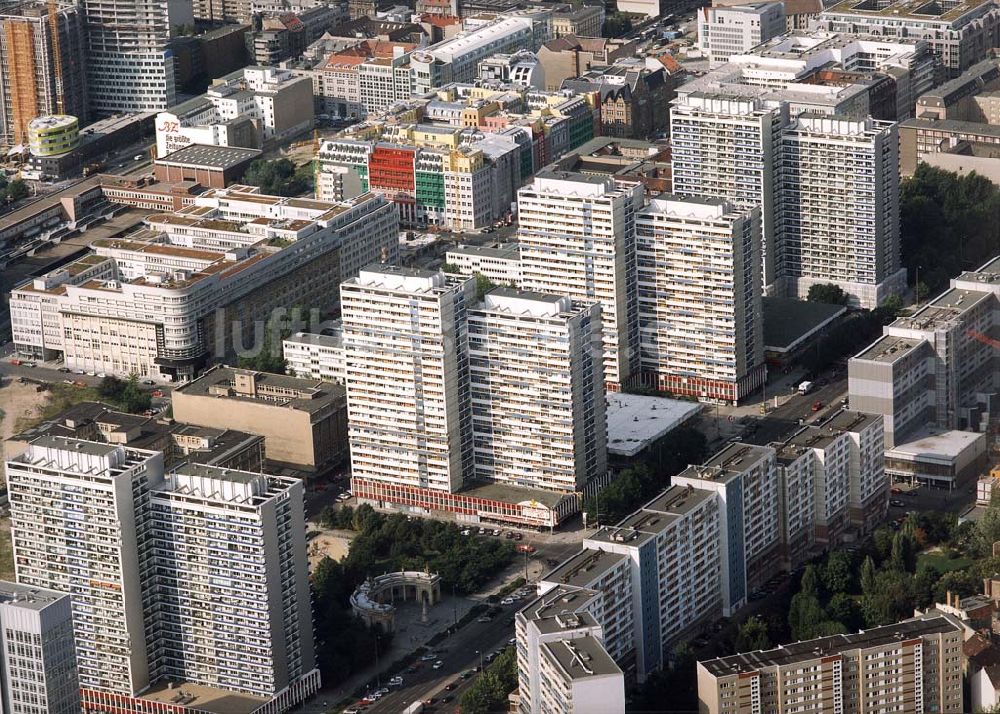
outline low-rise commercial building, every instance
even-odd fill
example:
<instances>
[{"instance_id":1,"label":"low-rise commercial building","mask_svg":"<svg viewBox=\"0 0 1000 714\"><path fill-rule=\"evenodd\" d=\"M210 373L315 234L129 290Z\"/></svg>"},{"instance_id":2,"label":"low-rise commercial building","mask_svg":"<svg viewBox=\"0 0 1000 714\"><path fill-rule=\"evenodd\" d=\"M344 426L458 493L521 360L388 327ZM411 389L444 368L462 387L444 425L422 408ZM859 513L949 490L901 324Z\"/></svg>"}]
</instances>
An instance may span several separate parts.
<instances>
[{"instance_id":1,"label":"low-rise commercial building","mask_svg":"<svg viewBox=\"0 0 1000 714\"><path fill-rule=\"evenodd\" d=\"M990 0L963 0L944 6L936 6L925 12L925 6L900 0L874 4L858 3L853 0L843 0L820 13L813 26L829 31L859 34L875 34L891 38L911 38L925 40L934 52L950 78L956 77L968 68L986 58L988 53L1000 41L1000 7Z\"/></svg>"},{"instance_id":2,"label":"low-rise commercial building","mask_svg":"<svg viewBox=\"0 0 1000 714\"><path fill-rule=\"evenodd\" d=\"M173 417L178 421L210 428L232 429L264 436L266 460L278 467L288 467L313 473L321 472L342 462L347 457L347 403L343 386L332 383L226 367L216 367L194 380L175 389L172 394Z\"/></svg>"},{"instance_id":3,"label":"low-rise commercial building","mask_svg":"<svg viewBox=\"0 0 1000 714\"><path fill-rule=\"evenodd\" d=\"M885 451L885 472L894 480L952 490L968 487L982 475L988 463L988 442L986 434L966 431L929 429L920 431Z\"/></svg>"},{"instance_id":4,"label":"low-rise commercial building","mask_svg":"<svg viewBox=\"0 0 1000 714\"><path fill-rule=\"evenodd\" d=\"M155 121L157 157L162 158L191 144L261 148L282 141L312 129L314 120L314 107L311 81L286 70L268 67L247 67L215 81L205 94L157 113Z\"/></svg>"},{"instance_id":5,"label":"low-rise commercial building","mask_svg":"<svg viewBox=\"0 0 1000 714\"><path fill-rule=\"evenodd\" d=\"M287 314L287 305L329 306L330 285L356 274L361 266L380 259L395 260L398 249L398 225L394 206L370 193L343 204L263 195L253 187L240 186L204 191L178 212L154 214L146 218L146 229L130 233L127 237L94 241L94 253L14 288L11 299L14 340L20 353L47 359L60 354L69 368L172 381L192 378L210 358L229 359L239 350L257 348L245 335L257 335L261 327Z\"/></svg>"},{"instance_id":6,"label":"low-rise commercial building","mask_svg":"<svg viewBox=\"0 0 1000 714\"><path fill-rule=\"evenodd\" d=\"M445 263L463 274L479 274L498 286L519 286L521 276L520 247L515 242L495 247L469 246L459 246L446 252Z\"/></svg>"},{"instance_id":7,"label":"low-rise commercial building","mask_svg":"<svg viewBox=\"0 0 1000 714\"><path fill-rule=\"evenodd\" d=\"M261 153L258 149L235 147L192 144L173 152L154 161L154 174L158 182L194 182L206 188L224 188L239 181L254 160L260 157Z\"/></svg>"},{"instance_id":8,"label":"low-rise commercial building","mask_svg":"<svg viewBox=\"0 0 1000 714\"><path fill-rule=\"evenodd\" d=\"M989 410L983 406L998 387L997 353L995 335L1000 320L1000 258L995 258L977 270L966 272L952 279L950 288L909 315L898 318L883 329L884 335L849 361L849 395L852 409L886 416L886 449L907 441L912 435L929 426L945 430L964 429L983 432L990 419Z\"/></svg>"}]
</instances>

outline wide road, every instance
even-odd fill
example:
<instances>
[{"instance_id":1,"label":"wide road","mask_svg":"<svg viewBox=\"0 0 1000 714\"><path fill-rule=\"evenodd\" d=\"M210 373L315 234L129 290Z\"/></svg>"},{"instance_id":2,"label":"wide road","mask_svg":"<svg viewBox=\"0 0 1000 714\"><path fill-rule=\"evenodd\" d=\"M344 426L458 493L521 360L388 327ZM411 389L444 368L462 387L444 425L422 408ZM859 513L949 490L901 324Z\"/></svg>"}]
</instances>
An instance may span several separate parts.
<instances>
[{"instance_id":1,"label":"wide road","mask_svg":"<svg viewBox=\"0 0 1000 714\"><path fill-rule=\"evenodd\" d=\"M476 674L464 680L460 678L461 673L479 666L481 653L483 657L494 651L502 649L515 634L511 619L518 608L528 600L523 600L508 606L501 606L502 612L488 623L473 622L442 642L436 650L443 665L439 670L432 669L433 662L422 662L415 673L403 672L403 685L392 690L365 710L366 714L397 714L414 702L433 698L437 702L426 710L442 712L457 712L461 695L475 680ZM451 684L457 685L453 691L447 691L446 687ZM451 702L440 702L444 697L451 697Z\"/></svg>"},{"instance_id":2,"label":"wide road","mask_svg":"<svg viewBox=\"0 0 1000 714\"><path fill-rule=\"evenodd\" d=\"M777 395L769 395L769 405L773 407L774 397L778 396L779 406L770 410L765 418L757 417L744 434L741 441L753 444L764 445L791 435L800 425L819 422L840 410L847 395L847 377L843 373L839 376L826 378L826 384L814 387L810 394L784 393ZM817 411L813 411L813 406L818 402L822 405Z\"/></svg>"}]
</instances>

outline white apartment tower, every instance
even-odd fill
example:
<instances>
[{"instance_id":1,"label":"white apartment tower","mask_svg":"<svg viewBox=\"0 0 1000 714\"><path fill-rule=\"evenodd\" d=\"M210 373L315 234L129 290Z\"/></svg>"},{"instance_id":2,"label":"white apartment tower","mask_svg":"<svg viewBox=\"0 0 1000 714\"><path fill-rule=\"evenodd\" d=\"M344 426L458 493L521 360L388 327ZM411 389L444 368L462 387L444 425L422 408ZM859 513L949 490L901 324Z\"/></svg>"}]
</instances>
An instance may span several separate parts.
<instances>
[{"instance_id":1,"label":"white apartment tower","mask_svg":"<svg viewBox=\"0 0 1000 714\"><path fill-rule=\"evenodd\" d=\"M518 192L519 241L521 246L522 278L521 287L526 290L568 296L575 300L600 303L602 310L605 385L616 390L629 382L639 368L639 350L635 250L635 217L642 204L643 190L641 185L618 187L611 178L559 171L543 171Z\"/></svg>"},{"instance_id":2,"label":"white apartment tower","mask_svg":"<svg viewBox=\"0 0 1000 714\"><path fill-rule=\"evenodd\" d=\"M46 589L0 581L0 711L12 714L78 714L81 710L74 641L71 599L68 595Z\"/></svg>"},{"instance_id":3,"label":"white apartment tower","mask_svg":"<svg viewBox=\"0 0 1000 714\"><path fill-rule=\"evenodd\" d=\"M150 494L150 524L156 547L153 563L157 604L155 625L157 676L271 698L311 676L317 683L306 555L302 481L295 479L188 463L167 474L163 483Z\"/></svg>"},{"instance_id":4,"label":"white apartment tower","mask_svg":"<svg viewBox=\"0 0 1000 714\"><path fill-rule=\"evenodd\" d=\"M176 91L173 53L169 46L172 28L178 25L194 23L192 5L178 0L165 0L161 2L147 2L143 0L83 0L87 43L88 92L92 110L97 114L136 113L161 110L174 104Z\"/></svg>"},{"instance_id":5,"label":"white apartment tower","mask_svg":"<svg viewBox=\"0 0 1000 714\"><path fill-rule=\"evenodd\" d=\"M485 295L484 302L469 310L468 337L476 479L526 487L569 492L582 490L589 481L606 472L606 431L600 309L596 303L574 303L569 297L519 292L509 288L498 288Z\"/></svg>"},{"instance_id":6,"label":"white apartment tower","mask_svg":"<svg viewBox=\"0 0 1000 714\"><path fill-rule=\"evenodd\" d=\"M743 54L764 42L786 32L786 18L783 2L771 2L729 6L703 7L698 10L698 47L712 64L725 63L730 56Z\"/></svg>"},{"instance_id":7,"label":"white apartment tower","mask_svg":"<svg viewBox=\"0 0 1000 714\"><path fill-rule=\"evenodd\" d=\"M341 283L342 328L352 468L353 477L446 492L455 492L472 472L472 452L466 310L474 298L474 278L374 264L361 271L357 278Z\"/></svg>"},{"instance_id":8,"label":"white apartment tower","mask_svg":"<svg viewBox=\"0 0 1000 714\"><path fill-rule=\"evenodd\" d=\"M762 227L763 284L766 288L772 285L781 273L780 236L780 190L779 167L782 131L788 122L788 106L783 103L777 106L754 96L740 96L735 91L726 90L717 92L695 92L678 99L671 108L673 193L684 196L707 196L727 199L741 209L760 207Z\"/></svg>"},{"instance_id":9,"label":"white apartment tower","mask_svg":"<svg viewBox=\"0 0 1000 714\"><path fill-rule=\"evenodd\" d=\"M906 271L900 264L899 170L897 125L891 122L802 113L783 131L781 175L784 216L781 239L786 294L805 298L811 285L830 283L842 286L854 305L870 309L905 290Z\"/></svg>"},{"instance_id":10,"label":"white apartment tower","mask_svg":"<svg viewBox=\"0 0 1000 714\"><path fill-rule=\"evenodd\" d=\"M659 389L707 400L735 403L761 385L765 377L762 330L760 239L760 208L737 209L731 202L717 198L685 198L664 194L652 200L636 217L638 294L642 373Z\"/></svg>"},{"instance_id":11,"label":"white apartment tower","mask_svg":"<svg viewBox=\"0 0 1000 714\"><path fill-rule=\"evenodd\" d=\"M143 526L149 507L149 491L163 479L163 457L160 453L55 436L44 436L32 442L25 451L6 463L17 583L51 589L71 595L80 688L129 697L147 688L152 681L146 656L152 621L147 616L145 591L149 584L148 530Z\"/></svg>"}]
</instances>

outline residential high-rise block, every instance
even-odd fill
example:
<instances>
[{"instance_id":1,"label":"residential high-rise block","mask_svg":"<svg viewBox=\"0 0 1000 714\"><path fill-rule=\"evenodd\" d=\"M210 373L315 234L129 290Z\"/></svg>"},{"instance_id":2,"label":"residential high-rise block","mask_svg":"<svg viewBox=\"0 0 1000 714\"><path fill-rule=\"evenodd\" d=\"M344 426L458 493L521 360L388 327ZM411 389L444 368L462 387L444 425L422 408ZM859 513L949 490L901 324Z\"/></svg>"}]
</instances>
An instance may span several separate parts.
<instances>
[{"instance_id":1,"label":"residential high-rise block","mask_svg":"<svg viewBox=\"0 0 1000 714\"><path fill-rule=\"evenodd\" d=\"M699 711L708 714L749 714L760 712L841 710L869 714L892 710L910 713L933 712L956 714L963 711L963 627L960 621L944 616L908 620L847 635L838 635L784 645L773 649L733 655L697 663Z\"/></svg>"},{"instance_id":2,"label":"residential high-rise block","mask_svg":"<svg viewBox=\"0 0 1000 714\"><path fill-rule=\"evenodd\" d=\"M691 466L672 478L673 485L714 492L719 496L720 522L722 608L727 616L743 605L750 592L778 571L779 564L774 556L780 550L780 527L778 501L778 473L775 451L771 448L739 443L733 443L714 455L702 465Z\"/></svg>"},{"instance_id":3,"label":"residential high-rise block","mask_svg":"<svg viewBox=\"0 0 1000 714\"><path fill-rule=\"evenodd\" d=\"M895 122L809 114L801 114L783 131L780 178L784 217L780 242L781 276L786 282L784 293L804 299L813 285L833 283L843 288L854 305L873 309L889 297L906 291L906 271L900 263L900 236L898 134Z\"/></svg>"},{"instance_id":4,"label":"residential high-rise block","mask_svg":"<svg viewBox=\"0 0 1000 714\"><path fill-rule=\"evenodd\" d=\"M80 694L85 712L160 711L159 702L176 704L181 683L196 684L207 699L224 697L252 712L266 703L275 714L283 712L317 690L320 683L315 661L304 539L304 512L301 481L195 463L183 463L165 474L162 453L58 436L41 436L7 463L16 569L20 586L57 588L71 598Z\"/></svg>"},{"instance_id":5,"label":"residential high-rise block","mask_svg":"<svg viewBox=\"0 0 1000 714\"><path fill-rule=\"evenodd\" d=\"M160 453L53 436L42 436L7 465L16 576L20 585L47 588L68 594L72 599L79 682L85 698L88 691L127 696L137 695L152 683L147 652L153 630L146 608L152 563L148 529L143 526L148 515L150 490L163 479L163 457Z\"/></svg>"},{"instance_id":6,"label":"residential high-rise block","mask_svg":"<svg viewBox=\"0 0 1000 714\"><path fill-rule=\"evenodd\" d=\"M348 396L349 426L354 492L359 499L384 507L452 511L480 511L484 516L535 523L540 512L516 504L550 500L558 512L606 473L606 445L600 310L596 304L573 301L569 297L496 288L477 301L473 277L373 264L342 286L342 346L329 346L329 358L342 366ZM467 490L492 485L498 488L474 495Z\"/></svg>"},{"instance_id":7,"label":"residential high-rise block","mask_svg":"<svg viewBox=\"0 0 1000 714\"><path fill-rule=\"evenodd\" d=\"M754 208L740 210L726 200L714 198L685 198L664 194L652 200L636 217L639 328L643 377L658 389L708 400L735 403L762 385L766 371L763 355L762 296L760 250L760 209Z\"/></svg>"},{"instance_id":8,"label":"residential high-rise block","mask_svg":"<svg viewBox=\"0 0 1000 714\"><path fill-rule=\"evenodd\" d=\"M475 477L479 480L563 491L578 491L607 471L606 427L599 305L574 303L569 298L498 288L485 295L483 302L468 311L468 335Z\"/></svg>"},{"instance_id":9,"label":"residential high-rise block","mask_svg":"<svg viewBox=\"0 0 1000 714\"><path fill-rule=\"evenodd\" d=\"M77 714L81 711L74 639L71 600L68 595L47 589L0 581L0 711L22 714Z\"/></svg>"},{"instance_id":10,"label":"residential high-rise block","mask_svg":"<svg viewBox=\"0 0 1000 714\"><path fill-rule=\"evenodd\" d=\"M518 213L522 268L521 287L526 290L568 296L575 300L600 302L602 311L605 385L614 390L626 385L639 370L639 351L635 249L636 215L642 205L642 186L619 187L609 177L559 171L543 171L518 192Z\"/></svg>"},{"instance_id":11,"label":"residential high-rise block","mask_svg":"<svg viewBox=\"0 0 1000 714\"><path fill-rule=\"evenodd\" d=\"M761 213L763 286L771 286L780 275L780 165L781 135L790 118L787 105L768 102L755 97L720 90L716 92L699 92L679 97L671 108L671 128L673 192L678 195L717 197L726 199L740 209L760 208Z\"/></svg>"},{"instance_id":12,"label":"residential high-rise block","mask_svg":"<svg viewBox=\"0 0 1000 714\"><path fill-rule=\"evenodd\" d=\"M352 472L354 478L448 492L457 491L472 474L472 452L466 311L474 299L474 278L383 266L368 266L356 278L341 284L341 301Z\"/></svg>"},{"instance_id":13,"label":"residential high-rise block","mask_svg":"<svg viewBox=\"0 0 1000 714\"><path fill-rule=\"evenodd\" d=\"M0 10L0 129L0 146L28 145L29 141L28 126L32 119L45 115L70 115L85 121L89 115L82 12L77 4L60 0L52 4L41 0L27 0L23 2L7 3Z\"/></svg>"},{"instance_id":14,"label":"residential high-rise block","mask_svg":"<svg viewBox=\"0 0 1000 714\"><path fill-rule=\"evenodd\" d=\"M311 673L316 680L311 607L306 554L302 480L190 463L176 467L150 495L150 529L157 546L152 560L157 604L154 617L156 676L170 680L191 682L268 698L300 684Z\"/></svg>"},{"instance_id":15,"label":"residential high-rise block","mask_svg":"<svg viewBox=\"0 0 1000 714\"><path fill-rule=\"evenodd\" d=\"M176 95L174 58L169 45L172 29L179 25L193 23L192 4L174 0L148 2L141 0L84 0L81 4L84 13L87 43L86 51L89 100L92 111L100 115L144 112L162 110L174 104Z\"/></svg>"}]
</instances>

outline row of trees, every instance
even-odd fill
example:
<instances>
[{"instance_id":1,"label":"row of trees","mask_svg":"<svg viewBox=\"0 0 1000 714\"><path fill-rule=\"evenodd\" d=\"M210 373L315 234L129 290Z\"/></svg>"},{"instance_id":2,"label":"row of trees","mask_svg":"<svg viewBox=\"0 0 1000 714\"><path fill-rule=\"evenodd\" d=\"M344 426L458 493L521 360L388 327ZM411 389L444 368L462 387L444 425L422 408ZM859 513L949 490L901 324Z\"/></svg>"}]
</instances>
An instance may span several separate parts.
<instances>
[{"instance_id":1,"label":"row of trees","mask_svg":"<svg viewBox=\"0 0 1000 714\"><path fill-rule=\"evenodd\" d=\"M460 702L462 714L490 714L507 711L508 696L517 686L517 665L516 652L513 647L507 647L497 657L480 675L463 695Z\"/></svg>"},{"instance_id":2,"label":"row of trees","mask_svg":"<svg viewBox=\"0 0 1000 714\"><path fill-rule=\"evenodd\" d=\"M311 191L313 187L313 181L312 166L308 164L298 169L290 159L283 158L274 160L258 159L251 163L242 179L244 183L259 187L264 194L283 196L298 196Z\"/></svg>"},{"instance_id":3,"label":"row of trees","mask_svg":"<svg viewBox=\"0 0 1000 714\"><path fill-rule=\"evenodd\" d=\"M341 562L347 582L346 586L348 594L368 576L401 570L428 570L440 574L443 588L464 594L474 592L513 560L515 549L509 541L461 535L461 530L454 524L427 519L409 519L403 514L384 515L364 504L355 509L348 507L335 511L329 508L323 510L319 516L327 527L355 530L357 534L352 541L348 554Z\"/></svg>"},{"instance_id":4,"label":"row of trees","mask_svg":"<svg viewBox=\"0 0 1000 714\"><path fill-rule=\"evenodd\" d=\"M912 281L920 277L917 291L921 298L935 294L948 286L950 278L965 270L977 267L1000 252L1000 189L987 178L974 173L962 176L920 163L914 175L901 184L901 252Z\"/></svg>"},{"instance_id":5,"label":"row of trees","mask_svg":"<svg viewBox=\"0 0 1000 714\"><path fill-rule=\"evenodd\" d=\"M583 506L592 522L609 523L617 522L670 485L670 477L678 473L691 464L701 463L706 455L707 444L705 436L693 426L684 425L672 431L650 447L649 454L644 460L629 468L624 469L612 482L597 495L587 497Z\"/></svg>"},{"instance_id":6,"label":"row of trees","mask_svg":"<svg viewBox=\"0 0 1000 714\"><path fill-rule=\"evenodd\" d=\"M12 205L13 203L29 196L30 192L29 188L26 182L20 179L9 181L6 176L0 173L0 208L6 208Z\"/></svg>"}]
</instances>

